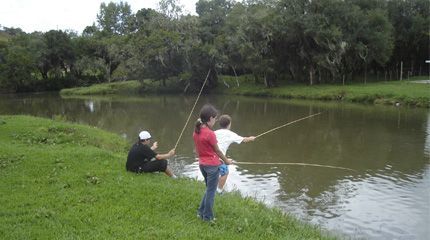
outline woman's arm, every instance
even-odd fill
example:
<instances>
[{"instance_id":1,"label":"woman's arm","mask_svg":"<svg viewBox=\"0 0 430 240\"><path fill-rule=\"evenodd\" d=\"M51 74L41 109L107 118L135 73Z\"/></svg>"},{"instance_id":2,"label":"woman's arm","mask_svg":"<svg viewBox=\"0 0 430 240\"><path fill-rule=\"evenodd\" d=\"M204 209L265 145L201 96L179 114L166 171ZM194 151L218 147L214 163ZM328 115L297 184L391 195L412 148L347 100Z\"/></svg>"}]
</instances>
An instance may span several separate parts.
<instances>
[{"instance_id":1,"label":"woman's arm","mask_svg":"<svg viewBox=\"0 0 430 240\"><path fill-rule=\"evenodd\" d=\"M214 147L213 148L215 152L216 152L220 159L221 158L224 162L224 163L228 165L232 163L232 159L226 157L219 148L217 144L216 144L212 146Z\"/></svg>"}]
</instances>

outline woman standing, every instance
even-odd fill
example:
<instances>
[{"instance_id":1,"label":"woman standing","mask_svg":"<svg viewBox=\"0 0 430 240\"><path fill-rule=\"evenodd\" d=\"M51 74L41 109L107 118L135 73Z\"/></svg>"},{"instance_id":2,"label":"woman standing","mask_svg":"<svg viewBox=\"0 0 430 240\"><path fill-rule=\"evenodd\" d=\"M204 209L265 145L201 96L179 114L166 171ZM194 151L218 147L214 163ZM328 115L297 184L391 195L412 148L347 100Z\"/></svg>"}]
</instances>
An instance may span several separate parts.
<instances>
[{"instance_id":1,"label":"woman standing","mask_svg":"<svg viewBox=\"0 0 430 240\"><path fill-rule=\"evenodd\" d=\"M215 134L211 129L214 125L216 121L217 111L212 105L206 104L202 108L200 112L200 118L196 123L195 130L193 134L193 137L197 154L199 158L199 167L205 181L206 186L206 190L198 210L198 216L205 221L213 221L214 219L213 208L215 195L219 178L219 166L223 163L219 160L222 159L227 164L231 164L232 160L225 157L218 147Z\"/></svg>"}]
</instances>

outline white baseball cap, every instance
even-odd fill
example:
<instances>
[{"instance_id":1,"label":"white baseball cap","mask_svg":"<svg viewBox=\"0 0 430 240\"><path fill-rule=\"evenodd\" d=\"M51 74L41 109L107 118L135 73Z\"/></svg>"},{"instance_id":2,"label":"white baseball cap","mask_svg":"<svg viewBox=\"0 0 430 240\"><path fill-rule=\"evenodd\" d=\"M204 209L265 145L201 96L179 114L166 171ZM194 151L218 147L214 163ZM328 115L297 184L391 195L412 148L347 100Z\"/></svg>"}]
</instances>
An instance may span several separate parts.
<instances>
[{"instance_id":1,"label":"white baseball cap","mask_svg":"<svg viewBox=\"0 0 430 240\"><path fill-rule=\"evenodd\" d=\"M147 131L141 131L139 134L139 139L142 140L146 140L151 138L151 136L149 132Z\"/></svg>"}]
</instances>

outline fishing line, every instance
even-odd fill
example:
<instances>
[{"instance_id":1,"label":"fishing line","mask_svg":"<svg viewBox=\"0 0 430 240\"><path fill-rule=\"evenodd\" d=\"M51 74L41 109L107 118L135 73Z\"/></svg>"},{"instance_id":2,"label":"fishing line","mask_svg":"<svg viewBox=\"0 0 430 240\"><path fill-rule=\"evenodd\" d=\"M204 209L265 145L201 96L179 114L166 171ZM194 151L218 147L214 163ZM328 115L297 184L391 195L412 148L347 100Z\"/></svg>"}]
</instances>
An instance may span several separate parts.
<instances>
[{"instance_id":1,"label":"fishing line","mask_svg":"<svg viewBox=\"0 0 430 240\"><path fill-rule=\"evenodd\" d=\"M299 163L272 163L252 162L235 162L237 161L233 162L239 164L259 165L294 165L303 166L322 167L335 169L339 169L352 171L356 172L357 171L349 168L341 167L326 165L315 164ZM282 125L269 130L256 136L256 138L260 137L271 132L300 121L316 116L321 114L323 112L319 112L315 114L314 114L295 120Z\"/></svg>"},{"instance_id":2,"label":"fishing line","mask_svg":"<svg viewBox=\"0 0 430 240\"><path fill-rule=\"evenodd\" d=\"M313 114L306 117L304 117L282 125L269 130L256 136L256 138L260 137L271 132L281 128L292 124L303 120L309 118L313 117L322 113L323 112L318 112L320 113Z\"/></svg>"},{"instance_id":3,"label":"fishing line","mask_svg":"<svg viewBox=\"0 0 430 240\"><path fill-rule=\"evenodd\" d=\"M183 128L175 145L174 149L176 149L179 142L188 123L190 119L196 105L202 92L204 87L206 84L208 78L211 71L211 69L209 69L209 70L206 77L204 82L197 97L195 102L193 106L186 122Z\"/></svg>"},{"instance_id":4,"label":"fishing line","mask_svg":"<svg viewBox=\"0 0 430 240\"><path fill-rule=\"evenodd\" d=\"M234 161L233 163L238 164L257 165L295 165L304 166L321 167L337 169L347 170L357 172L356 170L350 168L340 167L328 165L313 164L301 163L272 163L254 162L238 162Z\"/></svg>"}]
</instances>

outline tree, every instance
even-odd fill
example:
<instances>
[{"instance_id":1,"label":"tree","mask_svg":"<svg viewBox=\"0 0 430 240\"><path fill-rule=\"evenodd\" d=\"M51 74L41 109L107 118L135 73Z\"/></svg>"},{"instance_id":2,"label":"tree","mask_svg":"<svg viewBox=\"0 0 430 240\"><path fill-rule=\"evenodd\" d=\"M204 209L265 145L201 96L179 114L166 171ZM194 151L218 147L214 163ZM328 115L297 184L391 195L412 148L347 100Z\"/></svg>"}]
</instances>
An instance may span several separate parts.
<instances>
[{"instance_id":1,"label":"tree","mask_svg":"<svg viewBox=\"0 0 430 240\"><path fill-rule=\"evenodd\" d=\"M272 56L272 51L273 49L271 45L274 34L273 20L274 16L274 9L270 6L263 4L254 4L247 6L246 11L244 16L238 24L239 35L243 41L239 45L239 51L244 59L244 64L245 68L250 69L256 80L262 78L266 87L269 87L273 85L276 78L275 75L274 60Z\"/></svg>"},{"instance_id":2,"label":"tree","mask_svg":"<svg viewBox=\"0 0 430 240\"><path fill-rule=\"evenodd\" d=\"M203 0L199 0L196 4L196 12L199 16L200 24L200 36L203 42L206 43L213 44L215 39L217 35L221 33L226 17L230 11L232 6L232 2L228 0L213 0L209 1Z\"/></svg>"},{"instance_id":3,"label":"tree","mask_svg":"<svg viewBox=\"0 0 430 240\"><path fill-rule=\"evenodd\" d=\"M224 26L226 18L232 7L232 2L228 0L214 0L210 1L200 0L196 3L196 11L199 16L199 36L201 43L191 51L191 66L192 64L191 73L191 81L193 89L199 89L210 69L210 75L208 78L209 89L217 86L218 78L218 69L222 67L222 53L216 43L217 36L222 35L222 30ZM195 62L197 58L199 62Z\"/></svg>"},{"instance_id":4,"label":"tree","mask_svg":"<svg viewBox=\"0 0 430 240\"><path fill-rule=\"evenodd\" d=\"M121 2L117 4L113 2L108 3L110 4L101 3L100 7L99 14L97 14L97 19L99 27L101 31L108 35L125 35L134 32L136 23L135 22L135 18L131 11L130 5L126 1L125 3Z\"/></svg>"},{"instance_id":5,"label":"tree","mask_svg":"<svg viewBox=\"0 0 430 240\"><path fill-rule=\"evenodd\" d=\"M11 39L6 48L2 49L2 58L0 64L0 88L5 89L12 92L33 90L30 88L36 79L33 73L37 70L36 63L37 62L36 57L30 49L29 45L31 38L26 34L21 34Z\"/></svg>"},{"instance_id":6,"label":"tree","mask_svg":"<svg viewBox=\"0 0 430 240\"><path fill-rule=\"evenodd\" d=\"M142 40L141 49L143 53L144 61L144 69L145 75L155 80L162 80L163 85L166 86L166 81L169 77L173 76L177 76L182 70L183 59L179 49L180 41L180 37L178 33L168 31L164 31L160 30L160 31L154 33L147 37Z\"/></svg>"},{"instance_id":7,"label":"tree","mask_svg":"<svg viewBox=\"0 0 430 240\"><path fill-rule=\"evenodd\" d=\"M179 0L160 0L160 1L158 4L159 10L163 15L172 20L179 20L180 18L183 14L183 6L181 5Z\"/></svg>"},{"instance_id":8,"label":"tree","mask_svg":"<svg viewBox=\"0 0 430 240\"><path fill-rule=\"evenodd\" d=\"M421 74L422 66L426 67L424 61L428 59L429 45L428 43L429 39L430 20L429 15L430 3L426 0L411 0L407 1L399 0L392 0L387 2L388 6L388 13L390 22L394 28L394 48L393 55L390 61L390 66L396 66L401 61L409 63L411 72L415 74ZM421 67L416 67L417 64Z\"/></svg>"},{"instance_id":9,"label":"tree","mask_svg":"<svg viewBox=\"0 0 430 240\"><path fill-rule=\"evenodd\" d=\"M71 40L68 34L60 30L51 30L51 31L44 33L43 38L47 49L43 53L43 65L42 69L49 70L43 73L42 74L45 79L48 77L48 71L50 71L55 77L60 78L71 71L75 57Z\"/></svg>"}]
</instances>

